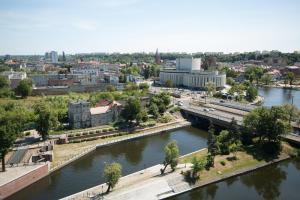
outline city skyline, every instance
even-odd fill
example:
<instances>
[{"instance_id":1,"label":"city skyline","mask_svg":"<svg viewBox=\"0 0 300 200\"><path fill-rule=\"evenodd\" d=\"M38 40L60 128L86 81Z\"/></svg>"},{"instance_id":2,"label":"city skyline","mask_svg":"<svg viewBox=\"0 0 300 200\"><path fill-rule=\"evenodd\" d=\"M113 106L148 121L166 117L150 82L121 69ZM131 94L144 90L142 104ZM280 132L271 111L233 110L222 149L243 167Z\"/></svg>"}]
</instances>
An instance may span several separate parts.
<instances>
[{"instance_id":1,"label":"city skyline","mask_svg":"<svg viewBox=\"0 0 300 200\"><path fill-rule=\"evenodd\" d=\"M299 8L300 2L294 0L282 1L265 1L261 2L257 0L244 2L234 0L223 2L215 0L210 2L190 0L178 2L171 1L121 0L100 1L90 0L84 2L67 0L61 1L45 1L29 0L25 2L14 0L1 0L0 13L0 44L0 55L11 54L21 55L30 54L43 54L47 51L54 50L60 53L64 51L69 54L79 53L112 52L130 53L137 52L155 52L156 48L161 52L222 52L226 53L233 52L242 52L270 50L278 50L284 52L292 52L300 49L299 45L300 41L300 22L296 20L300 18Z\"/></svg>"}]
</instances>

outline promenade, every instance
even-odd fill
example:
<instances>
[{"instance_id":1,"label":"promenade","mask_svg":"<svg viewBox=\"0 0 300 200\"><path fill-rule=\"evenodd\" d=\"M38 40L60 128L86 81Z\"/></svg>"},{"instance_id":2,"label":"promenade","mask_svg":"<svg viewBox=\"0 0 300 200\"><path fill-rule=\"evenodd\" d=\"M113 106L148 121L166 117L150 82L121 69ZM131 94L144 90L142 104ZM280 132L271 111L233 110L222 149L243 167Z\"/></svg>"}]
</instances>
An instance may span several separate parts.
<instances>
[{"instance_id":1,"label":"promenade","mask_svg":"<svg viewBox=\"0 0 300 200\"><path fill-rule=\"evenodd\" d=\"M85 200L96 199L119 200L134 200L138 199L149 200L156 200L163 199L183 193L199 187L203 187L210 184L222 181L228 178L241 175L253 171L271 164L279 162L288 159L289 155L283 154L279 158L269 162L255 162L246 166L242 164L233 171L227 172L226 168L225 168L217 173L214 172L212 176L206 176L206 172L201 172L200 179L196 184L190 184L185 181L184 177L181 173L191 169L192 164L188 163L182 163L178 165L176 170L171 173L171 169L168 167L164 175L160 175L160 170L164 165L159 164L123 177L119 181L116 187L108 194L104 194L107 188L106 184L102 184L83 191L63 198L63 200ZM196 152L202 151L207 149L203 149Z\"/></svg>"}]
</instances>

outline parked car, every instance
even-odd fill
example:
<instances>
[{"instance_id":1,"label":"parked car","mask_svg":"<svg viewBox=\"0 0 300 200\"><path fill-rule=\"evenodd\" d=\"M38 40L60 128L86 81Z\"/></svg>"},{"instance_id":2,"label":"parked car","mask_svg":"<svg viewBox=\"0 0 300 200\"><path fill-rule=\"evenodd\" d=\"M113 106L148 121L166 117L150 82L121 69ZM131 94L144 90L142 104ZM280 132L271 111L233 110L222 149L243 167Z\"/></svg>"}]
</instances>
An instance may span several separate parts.
<instances>
[{"instance_id":1,"label":"parked car","mask_svg":"<svg viewBox=\"0 0 300 200\"><path fill-rule=\"evenodd\" d=\"M202 109L206 112L207 112L211 111L207 108Z\"/></svg>"}]
</instances>

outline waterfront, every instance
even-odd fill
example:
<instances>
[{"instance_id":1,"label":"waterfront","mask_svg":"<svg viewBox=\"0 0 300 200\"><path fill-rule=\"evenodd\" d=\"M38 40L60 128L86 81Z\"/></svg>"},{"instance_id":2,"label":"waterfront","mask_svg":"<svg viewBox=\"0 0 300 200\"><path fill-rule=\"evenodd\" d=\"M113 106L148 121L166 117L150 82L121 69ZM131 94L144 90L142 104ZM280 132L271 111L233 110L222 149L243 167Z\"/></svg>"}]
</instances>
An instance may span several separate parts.
<instances>
[{"instance_id":1,"label":"waterfront","mask_svg":"<svg viewBox=\"0 0 300 200\"><path fill-rule=\"evenodd\" d=\"M300 159L293 159L258 170L245 175L239 176L216 184L212 184L208 186L191 191L170 199L171 200L191 200L212 199L216 200L227 199L242 199L246 200L259 199L271 200L276 199L285 199L294 200L299 199L298 185L300 184ZM259 95L264 96L264 106L281 105L285 103L292 103L292 96L294 105L300 108L300 90L266 87L259 87Z\"/></svg>"},{"instance_id":2,"label":"waterfront","mask_svg":"<svg viewBox=\"0 0 300 200\"><path fill-rule=\"evenodd\" d=\"M170 200L193 200L212 199L216 200L229 199L241 199L245 200L262 199L268 200L279 199L285 199L294 200L299 199L299 193L298 186L300 182L300 160L293 159L269 166L242 176L226 179L228 180L224 181L191 191L169 199Z\"/></svg>"},{"instance_id":3,"label":"waterfront","mask_svg":"<svg viewBox=\"0 0 300 200\"><path fill-rule=\"evenodd\" d=\"M164 158L164 147L170 140L176 140L178 143L181 155L189 153L197 150L206 147L206 141L207 133L201 130L191 127L181 129L158 135L151 136L128 142L125 142L110 146L101 148L74 162L48 176L11 196L7 199L43 199L47 200L60 198L80 191L94 186L103 183L102 173L105 162L113 162L113 161L121 163L123 167L123 175L126 175L135 172L162 162Z\"/></svg>"},{"instance_id":4,"label":"waterfront","mask_svg":"<svg viewBox=\"0 0 300 200\"><path fill-rule=\"evenodd\" d=\"M260 87L259 90L259 95L264 97L264 102L263 104L264 106L281 105L285 103L287 103L291 104L292 102L292 97L293 99L293 104L300 108L300 90L296 89L282 88L264 87Z\"/></svg>"}]
</instances>

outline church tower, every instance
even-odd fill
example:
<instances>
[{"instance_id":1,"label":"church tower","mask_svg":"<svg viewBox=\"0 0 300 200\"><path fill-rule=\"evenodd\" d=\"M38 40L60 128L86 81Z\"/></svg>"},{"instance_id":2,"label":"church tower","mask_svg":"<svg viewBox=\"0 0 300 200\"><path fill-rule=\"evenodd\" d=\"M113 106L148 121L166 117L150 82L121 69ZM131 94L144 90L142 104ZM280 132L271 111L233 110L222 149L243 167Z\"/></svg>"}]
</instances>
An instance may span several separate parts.
<instances>
[{"instance_id":1,"label":"church tower","mask_svg":"<svg viewBox=\"0 0 300 200\"><path fill-rule=\"evenodd\" d=\"M158 51L158 49L156 49L155 59L155 63L159 65L160 63L161 65L161 59L160 55Z\"/></svg>"}]
</instances>

